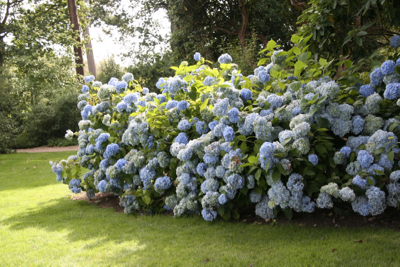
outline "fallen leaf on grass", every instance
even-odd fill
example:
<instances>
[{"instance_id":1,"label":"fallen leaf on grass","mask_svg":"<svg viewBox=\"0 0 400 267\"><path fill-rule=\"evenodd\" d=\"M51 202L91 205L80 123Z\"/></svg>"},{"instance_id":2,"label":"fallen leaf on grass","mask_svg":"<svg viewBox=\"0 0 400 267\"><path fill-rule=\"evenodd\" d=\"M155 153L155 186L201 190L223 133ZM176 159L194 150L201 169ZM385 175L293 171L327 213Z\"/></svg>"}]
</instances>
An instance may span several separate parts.
<instances>
[{"instance_id":1,"label":"fallen leaf on grass","mask_svg":"<svg viewBox=\"0 0 400 267\"><path fill-rule=\"evenodd\" d=\"M355 241L353 242L355 243L363 243L363 240L357 240Z\"/></svg>"},{"instance_id":2,"label":"fallen leaf on grass","mask_svg":"<svg viewBox=\"0 0 400 267\"><path fill-rule=\"evenodd\" d=\"M368 221L372 222L373 221L377 218L375 217L371 217L373 218L368 219Z\"/></svg>"},{"instance_id":3,"label":"fallen leaf on grass","mask_svg":"<svg viewBox=\"0 0 400 267\"><path fill-rule=\"evenodd\" d=\"M332 250L332 253L336 252L338 250L336 248Z\"/></svg>"},{"instance_id":4,"label":"fallen leaf on grass","mask_svg":"<svg viewBox=\"0 0 400 267\"><path fill-rule=\"evenodd\" d=\"M208 263L210 260L211 259L207 259L202 261L204 263Z\"/></svg>"},{"instance_id":5,"label":"fallen leaf on grass","mask_svg":"<svg viewBox=\"0 0 400 267\"><path fill-rule=\"evenodd\" d=\"M302 227L306 225L304 224L299 224L299 226L303 226Z\"/></svg>"},{"instance_id":6,"label":"fallen leaf on grass","mask_svg":"<svg viewBox=\"0 0 400 267\"><path fill-rule=\"evenodd\" d=\"M325 237L322 237L321 240L325 240Z\"/></svg>"},{"instance_id":7,"label":"fallen leaf on grass","mask_svg":"<svg viewBox=\"0 0 400 267\"><path fill-rule=\"evenodd\" d=\"M33 167L34 169L38 167L36 166Z\"/></svg>"},{"instance_id":8,"label":"fallen leaf on grass","mask_svg":"<svg viewBox=\"0 0 400 267\"><path fill-rule=\"evenodd\" d=\"M253 263L249 265L249 267L253 267L254 263Z\"/></svg>"}]
</instances>

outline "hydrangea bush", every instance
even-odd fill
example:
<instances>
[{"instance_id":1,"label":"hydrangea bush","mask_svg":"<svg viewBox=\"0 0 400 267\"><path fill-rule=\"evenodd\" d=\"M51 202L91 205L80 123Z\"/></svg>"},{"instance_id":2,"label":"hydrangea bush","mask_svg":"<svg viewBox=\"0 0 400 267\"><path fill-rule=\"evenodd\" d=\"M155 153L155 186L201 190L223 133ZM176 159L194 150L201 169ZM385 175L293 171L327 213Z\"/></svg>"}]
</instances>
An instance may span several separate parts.
<instances>
[{"instance_id":1,"label":"hydrangea bush","mask_svg":"<svg viewBox=\"0 0 400 267\"><path fill-rule=\"evenodd\" d=\"M185 62L175 69L175 77L160 78L156 85L161 94L153 93L137 84L132 74L126 73L120 81L113 77L107 85L95 81L93 76L86 77L78 103L82 115L79 134L67 130L66 138L78 135L79 149L77 154L59 162L50 162L58 180L68 184L73 193L85 191L90 199L97 192L111 192L119 196L126 213L132 213L142 210L154 212L169 210L176 216L201 214L205 220L211 221L220 216L225 219L238 218L240 211L251 209L263 219L273 218L282 210L290 219L293 211L311 213L318 209L349 208L364 216L382 214L388 206L400 207L400 176L398 139L399 135L400 76L399 71L400 60L384 62L381 67L372 71L369 84L338 83L330 78L330 63L321 58L317 60L308 52L305 44L309 38L301 38L295 35L291 40L296 44L290 51L281 51L272 39L262 52L268 52L266 58L262 59L252 75L244 76L227 53L218 58L219 68L210 68L198 52L193 56L198 64L190 66ZM89 171L82 175L80 166Z\"/></svg>"}]
</instances>

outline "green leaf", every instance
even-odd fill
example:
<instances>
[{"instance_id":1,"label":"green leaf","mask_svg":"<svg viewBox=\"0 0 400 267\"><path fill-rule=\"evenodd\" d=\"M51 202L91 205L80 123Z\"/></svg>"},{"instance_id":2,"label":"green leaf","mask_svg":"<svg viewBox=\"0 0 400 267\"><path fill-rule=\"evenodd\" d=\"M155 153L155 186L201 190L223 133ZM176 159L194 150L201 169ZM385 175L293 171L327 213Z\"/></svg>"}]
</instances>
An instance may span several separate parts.
<instances>
[{"instance_id":1,"label":"green leaf","mask_svg":"<svg viewBox=\"0 0 400 267\"><path fill-rule=\"evenodd\" d=\"M200 110L204 110L207 106L209 99L208 98L201 104L200 109Z\"/></svg>"},{"instance_id":2,"label":"green leaf","mask_svg":"<svg viewBox=\"0 0 400 267\"><path fill-rule=\"evenodd\" d=\"M144 195L142 198L142 200L146 203L144 204L149 205L152 201L151 197L148 195Z\"/></svg>"},{"instance_id":3,"label":"green leaf","mask_svg":"<svg viewBox=\"0 0 400 267\"><path fill-rule=\"evenodd\" d=\"M369 177L367 179L367 183L372 186L374 185L374 181Z\"/></svg>"},{"instance_id":4,"label":"green leaf","mask_svg":"<svg viewBox=\"0 0 400 267\"><path fill-rule=\"evenodd\" d=\"M255 179L258 181L260 179L262 171L261 169L258 169L256 173L255 174Z\"/></svg>"},{"instance_id":5,"label":"green leaf","mask_svg":"<svg viewBox=\"0 0 400 267\"><path fill-rule=\"evenodd\" d=\"M286 137L288 138L285 138L284 142L281 144L284 146L290 142L292 138L290 137Z\"/></svg>"},{"instance_id":6,"label":"green leaf","mask_svg":"<svg viewBox=\"0 0 400 267\"><path fill-rule=\"evenodd\" d=\"M294 82L290 84L290 88L294 91L298 91L301 87L302 86L302 82Z\"/></svg>"},{"instance_id":7,"label":"green leaf","mask_svg":"<svg viewBox=\"0 0 400 267\"><path fill-rule=\"evenodd\" d=\"M242 142L241 146L240 147L241 151L244 153L246 153L248 149L247 143L246 142Z\"/></svg>"},{"instance_id":8,"label":"green leaf","mask_svg":"<svg viewBox=\"0 0 400 267\"><path fill-rule=\"evenodd\" d=\"M257 162L257 157L253 156L251 156L248 158L248 162L251 163L255 164L253 163Z\"/></svg>"},{"instance_id":9,"label":"green leaf","mask_svg":"<svg viewBox=\"0 0 400 267\"><path fill-rule=\"evenodd\" d=\"M295 34L293 36L292 34L291 41L292 43L297 44L301 39L301 37Z\"/></svg>"},{"instance_id":10,"label":"green leaf","mask_svg":"<svg viewBox=\"0 0 400 267\"><path fill-rule=\"evenodd\" d=\"M330 126L329 120L325 118L320 117L318 118L317 119L317 125L321 128L329 128Z\"/></svg>"},{"instance_id":11,"label":"green leaf","mask_svg":"<svg viewBox=\"0 0 400 267\"><path fill-rule=\"evenodd\" d=\"M202 73L208 76L214 77L214 76L213 72L207 69L205 69L201 72L204 72Z\"/></svg>"},{"instance_id":12,"label":"green leaf","mask_svg":"<svg viewBox=\"0 0 400 267\"><path fill-rule=\"evenodd\" d=\"M305 52L303 53L299 56L298 57L299 61L303 62L303 63L307 63L307 60L310 54L311 56L311 53L309 52ZM305 65L307 64L303 64Z\"/></svg>"},{"instance_id":13,"label":"green leaf","mask_svg":"<svg viewBox=\"0 0 400 267\"><path fill-rule=\"evenodd\" d=\"M286 172L280 163L277 163L276 166L279 171L282 175L286 175L287 173Z\"/></svg>"},{"instance_id":14,"label":"green leaf","mask_svg":"<svg viewBox=\"0 0 400 267\"><path fill-rule=\"evenodd\" d=\"M245 142L247 139L247 137L243 135L239 135L238 138L239 140Z\"/></svg>"},{"instance_id":15,"label":"green leaf","mask_svg":"<svg viewBox=\"0 0 400 267\"><path fill-rule=\"evenodd\" d=\"M327 151L325 147L326 146L320 145L318 145L315 147L318 153L323 154L327 153Z\"/></svg>"},{"instance_id":16,"label":"green leaf","mask_svg":"<svg viewBox=\"0 0 400 267\"><path fill-rule=\"evenodd\" d=\"M280 179L281 175L280 171L277 169L275 169L272 174L272 178L274 182L278 181Z\"/></svg>"},{"instance_id":17,"label":"green leaf","mask_svg":"<svg viewBox=\"0 0 400 267\"><path fill-rule=\"evenodd\" d=\"M361 31L357 33L356 36L364 36L368 34L366 31Z\"/></svg>"},{"instance_id":18,"label":"green leaf","mask_svg":"<svg viewBox=\"0 0 400 267\"><path fill-rule=\"evenodd\" d=\"M271 39L267 44L267 50L272 51L273 51L276 46L277 46L275 41Z\"/></svg>"},{"instance_id":19,"label":"green leaf","mask_svg":"<svg viewBox=\"0 0 400 267\"><path fill-rule=\"evenodd\" d=\"M315 172L310 168L306 168L305 173L305 175L312 176L316 175L315 174Z\"/></svg>"},{"instance_id":20,"label":"green leaf","mask_svg":"<svg viewBox=\"0 0 400 267\"><path fill-rule=\"evenodd\" d=\"M295 54L298 55L302 52L301 51L298 47L293 47L292 49Z\"/></svg>"},{"instance_id":21,"label":"green leaf","mask_svg":"<svg viewBox=\"0 0 400 267\"><path fill-rule=\"evenodd\" d=\"M323 67L324 67L328 64L326 59L320 58L319 60L319 64Z\"/></svg>"},{"instance_id":22,"label":"green leaf","mask_svg":"<svg viewBox=\"0 0 400 267\"><path fill-rule=\"evenodd\" d=\"M292 213L292 209L288 208L287 207L284 211L285 215L288 220L291 220L293 215Z\"/></svg>"},{"instance_id":23,"label":"green leaf","mask_svg":"<svg viewBox=\"0 0 400 267\"><path fill-rule=\"evenodd\" d=\"M300 76L301 71L305 68L306 64L299 60L295 63L295 76Z\"/></svg>"},{"instance_id":24,"label":"green leaf","mask_svg":"<svg viewBox=\"0 0 400 267\"><path fill-rule=\"evenodd\" d=\"M394 158L394 153L395 152L391 151L389 153L388 151L387 157L389 160L389 161L393 162Z\"/></svg>"}]
</instances>

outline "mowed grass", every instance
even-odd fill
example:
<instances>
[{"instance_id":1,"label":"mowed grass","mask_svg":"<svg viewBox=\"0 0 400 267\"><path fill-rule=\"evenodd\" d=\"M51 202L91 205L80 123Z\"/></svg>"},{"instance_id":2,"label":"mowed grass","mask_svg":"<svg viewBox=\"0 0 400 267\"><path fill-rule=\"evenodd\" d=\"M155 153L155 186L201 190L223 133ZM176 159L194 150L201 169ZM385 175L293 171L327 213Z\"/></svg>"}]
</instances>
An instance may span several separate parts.
<instances>
[{"instance_id":1,"label":"mowed grass","mask_svg":"<svg viewBox=\"0 0 400 267\"><path fill-rule=\"evenodd\" d=\"M0 155L0 266L400 266L400 233L392 230L367 227L354 229L338 228L321 228L303 227L296 225L253 225L220 221L206 222L201 217L175 218L163 215L151 216L129 216L122 213L116 213L112 208L102 209L85 201L71 201L69 187L57 182L47 161L67 158L72 152ZM364 240L356 244L354 240Z\"/></svg>"}]
</instances>

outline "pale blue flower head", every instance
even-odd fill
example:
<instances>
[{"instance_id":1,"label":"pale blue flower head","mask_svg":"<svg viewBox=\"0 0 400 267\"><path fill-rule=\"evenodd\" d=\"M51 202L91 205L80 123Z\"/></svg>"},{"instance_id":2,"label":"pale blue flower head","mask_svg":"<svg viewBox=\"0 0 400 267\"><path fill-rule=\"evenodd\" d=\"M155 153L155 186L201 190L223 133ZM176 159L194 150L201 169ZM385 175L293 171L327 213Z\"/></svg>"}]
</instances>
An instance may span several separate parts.
<instances>
[{"instance_id":1,"label":"pale blue flower head","mask_svg":"<svg viewBox=\"0 0 400 267\"><path fill-rule=\"evenodd\" d=\"M218 58L218 62L221 64L228 64L232 62L232 57L228 54L226 53L222 55Z\"/></svg>"},{"instance_id":2,"label":"pale blue flower head","mask_svg":"<svg viewBox=\"0 0 400 267\"><path fill-rule=\"evenodd\" d=\"M93 81L94 81L95 77L92 75L88 75L90 76L86 76L85 75L84 80L85 83L89 83Z\"/></svg>"},{"instance_id":3,"label":"pale blue flower head","mask_svg":"<svg viewBox=\"0 0 400 267\"><path fill-rule=\"evenodd\" d=\"M194 60L196 61L200 61L201 59L201 54L198 52L197 51L194 55Z\"/></svg>"},{"instance_id":4,"label":"pale blue flower head","mask_svg":"<svg viewBox=\"0 0 400 267\"><path fill-rule=\"evenodd\" d=\"M399 35L395 35L391 37L390 41L390 45L391 47L396 48L400 47L400 37Z\"/></svg>"}]
</instances>

